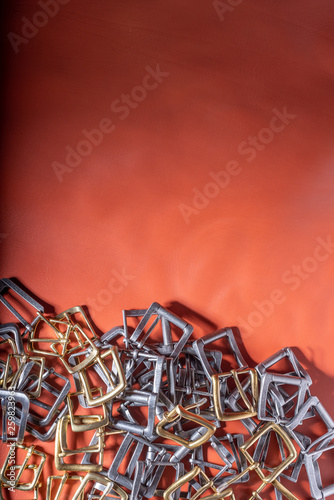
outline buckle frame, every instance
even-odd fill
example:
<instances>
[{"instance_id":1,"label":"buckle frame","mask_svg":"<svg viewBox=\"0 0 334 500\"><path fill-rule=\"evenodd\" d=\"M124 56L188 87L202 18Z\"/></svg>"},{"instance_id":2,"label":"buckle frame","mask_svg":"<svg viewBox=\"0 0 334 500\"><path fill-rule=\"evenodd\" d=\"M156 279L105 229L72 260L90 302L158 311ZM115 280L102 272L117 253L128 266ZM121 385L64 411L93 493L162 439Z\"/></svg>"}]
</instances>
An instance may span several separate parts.
<instances>
[{"instance_id":1,"label":"buckle frame","mask_svg":"<svg viewBox=\"0 0 334 500\"><path fill-rule=\"evenodd\" d=\"M192 413L178 404L173 410L165 413L161 421L156 426L156 433L160 436L171 440L191 450L192 450L203 444L210 439L210 437L216 432L216 426L209 421L198 415ZM164 427L165 425L175 423L182 418L194 422L207 429L206 433L194 441L189 441L168 431Z\"/></svg>"},{"instance_id":2,"label":"buckle frame","mask_svg":"<svg viewBox=\"0 0 334 500\"><path fill-rule=\"evenodd\" d=\"M239 420L256 416L257 415L258 397L258 382L256 369L247 368L245 369L232 370L228 373L216 374L212 375L212 386L214 405L216 416L221 421ZM232 377L236 385L236 387L243 401L247 408L247 411L228 413L224 412L221 405L220 388L220 378L226 379ZM252 395L252 404L247 398L242 384L240 383L239 376L248 373L250 376L250 380Z\"/></svg>"}]
</instances>

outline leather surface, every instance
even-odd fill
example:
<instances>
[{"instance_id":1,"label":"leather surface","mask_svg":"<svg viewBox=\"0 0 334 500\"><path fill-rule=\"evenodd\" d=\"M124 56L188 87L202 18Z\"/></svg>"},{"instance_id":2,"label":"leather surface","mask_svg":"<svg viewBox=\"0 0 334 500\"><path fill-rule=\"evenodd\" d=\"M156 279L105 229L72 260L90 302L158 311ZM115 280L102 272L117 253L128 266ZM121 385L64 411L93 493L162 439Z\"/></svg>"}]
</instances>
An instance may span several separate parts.
<instances>
[{"instance_id":1,"label":"leather surface","mask_svg":"<svg viewBox=\"0 0 334 500\"><path fill-rule=\"evenodd\" d=\"M334 61L333 55L334 7L332 0L275 2L256 0L216 2L163 0L159 2L64 0L45 18L37 1L12 1L4 14L3 47L5 58L2 141L1 238L1 277L15 277L59 312L76 304L86 304L100 332L121 323L121 309L145 308L156 300L194 324L197 337L222 326L240 327L239 342L255 365L284 346L293 346L313 378L312 394L319 396L329 411L334 415L333 311L334 244L333 93Z\"/></svg>"}]
</instances>

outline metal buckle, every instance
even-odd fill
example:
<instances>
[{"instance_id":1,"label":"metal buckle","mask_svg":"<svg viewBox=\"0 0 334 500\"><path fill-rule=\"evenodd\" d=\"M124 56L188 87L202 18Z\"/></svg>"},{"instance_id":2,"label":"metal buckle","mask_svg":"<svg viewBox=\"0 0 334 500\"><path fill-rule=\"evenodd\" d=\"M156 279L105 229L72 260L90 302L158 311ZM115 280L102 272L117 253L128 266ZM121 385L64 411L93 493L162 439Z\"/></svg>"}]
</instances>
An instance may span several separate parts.
<instances>
[{"instance_id":1,"label":"metal buckle","mask_svg":"<svg viewBox=\"0 0 334 500\"><path fill-rule=\"evenodd\" d=\"M24 439L24 434L26 429L29 412L30 401L28 396L22 392L14 391L9 391L0 389L0 394L2 413L2 434L1 436L2 442L7 442L9 438L12 442L22 443ZM18 402L22 408L20 417L17 416L17 406ZM14 437L15 427L14 422L19 427L16 438ZM8 433L9 432L10 436L8 439Z\"/></svg>"},{"instance_id":2,"label":"metal buckle","mask_svg":"<svg viewBox=\"0 0 334 500\"><path fill-rule=\"evenodd\" d=\"M213 481L209 479L199 466L196 466L189 472L184 475L178 479L164 491L163 496L163 500L173 500L172 495L179 489L184 485L193 481L196 476L200 476L203 481L204 479L204 486L196 485L200 487L198 487L196 493L190 497L189 496L190 500L197 500L203 493L209 489L213 490L215 494L204 497L203 500L218 500L226 498L229 496L231 500L236 500L231 489L220 492L218 490L215 486Z\"/></svg>"},{"instance_id":3,"label":"metal buckle","mask_svg":"<svg viewBox=\"0 0 334 500\"><path fill-rule=\"evenodd\" d=\"M119 486L113 482L109 479L105 477L100 474L89 472L83 479L73 497L73 500L81 500L81 498L86 497L87 490L87 486L90 481L94 481L94 484L91 490L93 493L88 493L89 498L97 498L94 495L94 490L98 489L99 491L103 491L103 494L98 496L99 500L104 500L110 492L113 492L112 498L116 499L115 492L120 500L128 500L128 494Z\"/></svg>"},{"instance_id":4,"label":"metal buckle","mask_svg":"<svg viewBox=\"0 0 334 500\"><path fill-rule=\"evenodd\" d=\"M47 318L38 312L38 316L35 322L32 330L29 335L27 345L28 351L45 356L50 356L59 357L65 354L67 345L69 342L68 336L70 327L67 322L61 321L55 321L51 318ZM38 337L38 327L46 323L55 337L48 338L44 337ZM34 347L39 344L50 344L50 350L44 350ZM66 332L61 332L56 326L57 324L61 324L66 326ZM58 344L61 348L59 353L56 347Z\"/></svg>"},{"instance_id":5,"label":"metal buckle","mask_svg":"<svg viewBox=\"0 0 334 500\"><path fill-rule=\"evenodd\" d=\"M136 465L145 447L147 450L147 454L157 453L161 452L161 447L151 443L144 438L126 433L118 449L113 461L108 470L107 476L118 484L131 490L134 488L134 479L132 479L135 472ZM125 471L120 472L120 465L123 464L125 457L130 450L133 444L135 447L131 454L130 458ZM140 494L146 492L143 485L140 490ZM152 489L156 489L154 485Z\"/></svg>"},{"instance_id":6,"label":"metal buckle","mask_svg":"<svg viewBox=\"0 0 334 500\"><path fill-rule=\"evenodd\" d=\"M70 418L69 415L64 415L58 422L56 431L55 450L55 465L58 470L73 471L85 471L100 472L102 469L102 465L104 450L104 430L100 428L98 433L96 433L98 439L96 444L90 445L74 450L68 449L67 440L67 429L70 422ZM97 464L71 464L65 463L64 458L69 456L86 453L87 452L99 454L99 459ZM90 422L93 423L94 419ZM87 416L87 422L89 421Z\"/></svg>"},{"instance_id":7,"label":"metal buckle","mask_svg":"<svg viewBox=\"0 0 334 500\"><path fill-rule=\"evenodd\" d=\"M213 435L216 430L216 426L209 421L198 415L192 413L178 404L174 409L164 414L163 418L156 426L156 433L160 436L171 440L191 450L205 443ZM197 423L198 425L207 429L204 435L193 441L191 440L187 440L169 431L165 430L164 425L173 424L179 421L182 418Z\"/></svg>"},{"instance_id":8,"label":"metal buckle","mask_svg":"<svg viewBox=\"0 0 334 500\"><path fill-rule=\"evenodd\" d=\"M246 367L247 365L245 361L242 356L235 339L233 332L231 328L223 328L209 334L193 342L193 347L202 365L207 377L210 379L215 373L210 364L206 355L204 347L207 345L223 338L227 340L231 351L239 367Z\"/></svg>"},{"instance_id":9,"label":"metal buckle","mask_svg":"<svg viewBox=\"0 0 334 500\"><path fill-rule=\"evenodd\" d=\"M13 354L9 354L7 360L3 387L5 388L9 385L14 388L14 389L25 393L32 398L38 398L41 393L42 378L44 370L45 362L44 358L34 356L28 357L27 355ZM17 362L18 369L9 377L9 367L13 358L19 361ZM38 375L31 373L35 365L39 366L39 371ZM32 383L28 384L32 378Z\"/></svg>"},{"instance_id":10,"label":"metal buckle","mask_svg":"<svg viewBox=\"0 0 334 500\"><path fill-rule=\"evenodd\" d=\"M14 340L16 348L16 353L20 354L24 354L24 351L22 339L19 328L13 323L8 323L6 324L0 325L0 339L1 337L4 341L5 340L9 338L13 340Z\"/></svg>"},{"instance_id":11,"label":"metal buckle","mask_svg":"<svg viewBox=\"0 0 334 500\"><path fill-rule=\"evenodd\" d=\"M77 391L79 392L68 393L67 399L70 421L71 427L73 432L83 432L100 428L107 426L109 422L109 417L107 411L106 405L102 403L103 415L74 415L73 409L73 405L72 400L73 396L78 396L79 394L83 394L83 391ZM102 395L102 388L96 388L95 390L99 391L100 395ZM95 391L92 388L92 392Z\"/></svg>"},{"instance_id":12,"label":"metal buckle","mask_svg":"<svg viewBox=\"0 0 334 500\"><path fill-rule=\"evenodd\" d=\"M29 322L25 319L22 316L3 296L5 292L9 289L16 293L18 296L26 302L38 312L40 313L44 313L44 307L31 297L10 279L2 279L0 282L0 301L19 321L25 328L25 330L22 336L24 336L28 331L32 331L33 327L33 324L36 319L34 319L32 323Z\"/></svg>"},{"instance_id":13,"label":"metal buckle","mask_svg":"<svg viewBox=\"0 0 334 500\"><path fill-rule=\"evenodd\" d=\"M46 368L42 377L41 389L44 390L56 398L52 406L47 403L43 402L38 399L30 399L30 410L32 410L32 406L36 406L44 409L48 411L48 413L45 417L41 417L31 411L29 415L28 422L39 426L48 426L56 414L59 413L61 404L65 401L71 387L71 383L69 379L56 371L52 368ZM60 385L59 380L64 381L63 386L60 390L49 382L47 381L52 375L56 377L58 386Z\"/></svg>"},{"instance_id":14,"label":"metal buckle","mask_svg":"<svg viewBox=\"0 0 334 500\"><path fill-rule=\"evenodd\" d=\"M89 384L88 378L84 368L77 370L80 383L84 392L85 397L89 406L98 406L104 404L118 396L127 386L122 365L118 354L118 350L116 346L114 346L103 353L99 353L92 361L87 362L85 366L91 366L95 368L99 367L107 381L107 386L111 388L111 390L107 390L107 392L98 397L93 397L91 388ZM114 378L105 365L104 359L111 356L116 373L116 377L119 381L115 384ZM90 355L87 359L91 359ZM70 360L74 359L72 356Z\"/></svg>"},{"instance_id":15,"label":"metal buckle","mask_svg":"<svg viewBox=\"0 0 334 500\"><path fill-rule=\"evenodd\" d=\"M256 370L251 368L244 369L232 370L228 373L216 374L212 375L212 387L215 412L218 419L224 421L239 420L256 416L257 415L258 397L258 383ZM234 412L232 413L223 411L220 392L221 384L221 380L222 378L225 388L225 393L227 390L227 379L232 377L236 385L237 390L247 408L246 411ZM250 374L250 381L252 404L248 399L242 384L240 382L239 375Z\"/></svg>"},{"instance_id":16,"label":"metal buckle","mask_svg":"<svg viewBox=\"0 0 334 500\"><path fill-rule=\"evenodd\" d=\"M86 364L83 364L74 368L69 365L64 358L67 354L71 354L79 349L81 350L90 347L93 353L97 354L97 350L93 343L97 338L95 333L83 309L79 306L75 306L51 318L47 318L43 315L39 313L31 333L28 340L28 350L39 354L60 357L60 358L70 373L81 369ZM41 337L37 335L38 327L43 324L47 324L54 336L55 337L47 338ZM35 348L35 344L50 344L50 350L47 351ZM71 341L71 336L74 336L77 342L77 345L68 350L68 346ZM76 318L75 315L80 315L80 318ZM56 348L60 345L60 349Z\"/></svg>"},{"instance_id":17,"label":"metal buckle","mask_svg":"<svg viewBox=\"0 0 334 500\"><path fill-rule=\"evenodd\" d=\"M118 410L121 415L125 415L127 420L120 420L115 418L111 418L114 427L123 430L145 436L150 440L154 434L156 416L164 362L164 356L144 354L138 358L134 358L132 353L127 353L124 361L125 367L125 379L129 381L131 386L138 381L143 390L129 390L125 389L122 395L122 402ZM137 423L132 416L130 411L131 407L139 405L148 407L147 416L147 425ZM149 373L149 379L146 383L142 384L141 376L132 380L132 373L147 361L155 367Z\"/></svg>"},{"instance_id":18,"label":"metal buckle","mask_svg":"<svg viewBox=\"0 0 334 500\"><path fill-rule=\"evenodd\" d=\"M47 479L46 500L61 500L61 494L63 490L66 483L70 481L79 481L80 483L83 481L83 477L78 475L69 475L66 471L63 476L59 476L53 475L48 477ZM52 491L54 483L58 480L60 480L60 483L56 491ZM83 500L82 497L79 497L80 500Z\"/></svg>"},{"instance_id":19,"label":"metal buckle","mask_svg":"<svg viewBox=\"0 0 334 500\"><path fill-rule=\"evenodd\" d=\"M187 342L193 331L193 327L163 307L155 302L146 310L123 310L124 328L124 334L126 341L126 345L128 348L128 341L133 344L138 348L142 348L156 326L161 321L163 341L163 352L160 350L159 352L172 358L177 358ZM130 337L129 338L128 332L127 317L142 317L138 325ZM182 335L178 342L173 342L170 323L183 331ZM152 323L148 328L146 333L144 330L150 321L152 316L156 316Z\"/></svg>"},{"instance_id":20,"label":"metal buckle","mask_svg":"<svg viewBox=\"0 0 334 500\"><path fill-rule=\"evenodd\" d=\"M25 500L38 500L39 496L39 488L41 488L42 484L43 483L37 483L34 489L28 490L29 491L33 493L33 497L30 499L29 499L26 497L25 496ZM12 487L9 487L9 486L2 483L0 483L0 500L6 500L8 499L8 496L6 496L6 499L4 497L2 494L2 487L11 491L13 491ZM18 466L14 466L15 469L17 469L20 467ZM33 467L28 466L28 469L30 469Z\"/></svg>"},{"instance_id":21,"label":"metal buckle","mask_svg":"<svg viewBox=\"0 0 334 500\"><path fill-rule=\"evenodd\" d=\"M289 405L287 411L291 410L290 404L297 395L297 399L294 411L294 415L297 415L301 407L304 403L307 390L309 386L309 381L303 378L287 375L282 375L271 373L266 373L262 376L258 410L258 417L260 420L271 421L282 424L286 424L292 420L293 416L287 418L285 409L286 405ZM297 392L291 396L287 395L285 398L280 390L282 385L298 386ZM270 387L272 383L277 391L271 391ZM272 414L268 415L269 408L272 408ZM277 397L277 393L279 393L280 401ZM270 392L271 399L268 398Z\"/></svg>"},{"instance_id":22,"label":"metal buckle","mask_svg":"<svg viewBox=\"0 0 334 500\"><path fill-rule=\"evenodd\" d=\"M255 466L255 470L263 482L267 484L273 482L297 457L297 452L289 436L286 432L280 425L270 422L268 422L253 435L247 442L240 446L240 449L246 458L250 465ZM267 433L273 431L278 434L285 444L289 453L289 455L276 467L272 471L269 475L265 475L259 465L248 452L247 450L263 436Z\"/></svg>"},{"instance_id":23,"label":"metal buckle","mask_svg":"<svg viewBox=\"0 0 334 500\"><path fill-rule=\"evenodd\" d=\"M46 455L42 452L35 449L35 446L26 447L20 444L15 444L10 449L6 459L1 469L0 476L1 481L6 485L22 491L27 491L35 489L42 471L42 469L46 460ZM21 465L17 465L18 472L14 480L8 479L6 472L10 466L11 468L10 462L12 462L12 450L18 448L26 451L26 455ZM33 480L29 483L18 483L24 471L29 468L33 470L34 476ZM33 455L40 457L40 462L38 466L34 464L30 465L28 464L29 460Z\"/></svg>"}]
</instances>

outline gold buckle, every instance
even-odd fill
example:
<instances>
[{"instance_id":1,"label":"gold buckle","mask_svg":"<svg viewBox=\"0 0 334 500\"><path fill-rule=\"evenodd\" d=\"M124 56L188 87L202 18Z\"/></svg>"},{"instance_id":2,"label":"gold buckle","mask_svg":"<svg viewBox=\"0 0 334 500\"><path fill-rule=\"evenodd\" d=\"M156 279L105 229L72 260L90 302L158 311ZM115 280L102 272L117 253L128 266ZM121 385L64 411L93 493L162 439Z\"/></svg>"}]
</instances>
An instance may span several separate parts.
<instances>
[{"instance_id":1,"label":"gold buckle","mask_svg":"<svg viewBox=\"0 0 334 500\"><path fill-rule=\"evenodd\" d=\"M38 318L34 325L33 329L30 333L28 339L27 345L28 351L45 356L52 356L59 357L65 354L67 345L69 342L68 337L70 328L68 324L62 321L57 322L42 315L41 313L37 312ZM55 337L51 338L37 337L36 338L38 326L42 323L43 322L48 325L52 332L54 333ZM36 348L35 347L36 344L50 344L50 350L44 350ZM66 325L66 331L67 332L63 333L55 326L57 323ZM61 349L60 353L55 346L60 345Z\"/></svg>"},{"instance_id":2,"label":"gold buckle","mask_svg":"<svg viewBox=\"0 0 334 500\"><path fill-rule=\"evenodd\" d=\"M163 496L163 500L173 500L172 496L174 492L175 492L185 484L191 481L197 476L201 476L204 480L205 484L199 488L194 495L191 496L190 500L197 500L203 493L209 489L213 490L214 494L204 497L203 496L203 500L218 500L226 498L229 496L231 500L235 500L234 494L231 489L225 490L223 492L219 492L217 488L214 485L213 480L210 480L207 475L203 472L199 466L195 466L192 470L184 475L178 479L164 491Z\"/></svg>"},{"instance_id":3,"label":"gold buckle","mask_svg":"<svg viewBox=\"0 0 334 500\"><path fill-rule=\"evenodd\" d=\"M107 411L106 405L102 403L103 415L74 415L73 408L72 397L83 393L83 391L79 391L77 392L69 393L67 397L68 407L71 427L73 432L83 432L100 428L105 427L109 422L109 417ZM99 391L100 395L102 395L102 388L94 388L91 392L95 391Z\"/></svg>"},{"instance_id":4,"label":"gold buckle","mask_svg":"<svg viewBox=\"0 0 334 500\"><path fill-rule=\"evenodd\" d=\"M214 434L216 430L216 426L209 421L198 415L192 413L187 410L180 405L176 405L174 409L169 412L164 413L163 417L160 422L156 426L156 433L160 436L174 441L189 449L193 449L203 444ZM189 441L164 429L165 424L175 423L182 418L194 422L198 424L202 427L206 427L207 429L206 433L195 441Z\"/></svg>"},{"instance_id":5,"label":"gold buckle","mask_svg":"<svg viewBox=\"0 0 334 500\"><path fill-rule=\"evenodd\" d=\"M28 343L28 350L38 354L60 357L62 359L66 353L70 353L80 348L85 349L88 345L93 346L92 341L98 339L83 309L79 306L75 306L63 312L52 318L47 318L38 312L38 320L35 322L33 330L29 336ZM54 338L43 338L36 337L37 333L37 328L41 321L47 324L56 337ZM85 337L85 341L81 342L79 335L75 332L76 337L79 345L67 351L67 347L70 342L70 334L77 329ZM51 351L44 351L40 349L35 349L33 345L39 343L45 343L50 344ZM60 352L56 349L58 344L61 347ZM80 319L76 319L74 315L80 315ZM65 331L61 331L60 327L65 328ZM85 333L84 329L88 330L89 334ZM67 370L69 365L65 364ZM68 370L72 374L72 370Z\"/></svg>"},{"instance_id":6,"label":"gold buckle","mask_svg":"<svg viewBox=\"0 0 334 500\"><path fill-rule=\"evenodd\" d=\"M94 445L90 445L74 450L68 449L67 440L67 429L70 422L70 415L66 415L58 420L57 426L55 444L55 465L58 470L73 471L89 471L98 472L102 470L102 466L104 451L104 432L102 428L97 434L98 442ZM99 459L97 464L68 464L63 460L66 457L88 452L91 453L99 453ZM90 420L87 416L84 420L88 423L95 423L94 419Z\"/></svg>"},{"instance_id":7,"label":"gold buckle","mask_svg":"<svg viewBox=\"0 0 334 500\"><path fill-rule=\"evenodd\" d=\"M112 390L98 397L93 398L87 375L84 370L80 370L78 374L80 383L83 389L85 397L89 406L98 406L104 404L117 396L125 389L127 385L122 365L119 356L117 346L114 346L103 353L98 355L91 365L97 364L102 371L108 382L106 385L113 387ZM116 386L112 379L108 370L103 361L110 354L115 366L119 381Z\"/></svg>"},{"instance_id":8,"label":"gold buckle","mask_svg":"<svg viewBox=\"0 0 334 500\"><path fill-rule=\"evenodd\" d=\"M83 477L78 475L69 475L66 471L63 476L58 476L54 475L48 477L47 481L46 500L60 500L61 498L61 494L65 485L67 482L72 480L74 481L78 481L82 482L83 481ZM52 492L53 484L56 480L60 480L60 483L57 490L53 494ZM83 496L82 496L78 499L83 500Z\"/></svg>"},{"instance_id":9,"label":"gold buckle","mask_svg":"<svg viewBox=\"0 0 334 500\"><path fill-rule=\"evenodd\" d=\"M267 484L273 482L297 457L297 452L293 445L292 441L287 433L283 429L281 426L272 422L268 422L250 438L247 442L240 446L241 451L251 465L255 465L255 470L263 482ZM258 441L258 439L270 431L276 432L281 438L284 442L288 450L289 454L286 459L273 470L270 474L266 476L263 472L258 463L254 461L253 457L249 454L247 450Z\"/></svg>"},{"instance_id":10,"label":"gold buckle","mask_svg":"<svg viewBox=\"0 0 334 500\"><path fill-rule=\"evenodd\" d=\"M245 369L232 370L228 373L214 374L212 377L212 388L215 412L217 417L220 421L225 421L238 420L253 417L257 415L258 397L258 379L256 370L252 368ZM224 412L221 405L220 388L220 379L225 378L226 379L232 377L235 383L237 389L241 397L247 408L247 411L237 412ZM239 376L244 374L249 374L251 381L252 403L248 400L239 378Z\"/></svg>"},{"instance_id":11,"label":"gold buckle","mask_svg":"<svg viewBox=\"0 0 334 500\"><path fill-rule=\"evenodd\" d=\"M46 455L42 452L35 449L35 446L26 447L23 445L16 443L15 445L9 448L9 452L3 465L0 472L0 479L6 486L11 487L23 491L29 491L35 489L37 485L43 467L46 460ZM6 472L9 468L13 466L10 462L12 462L12 450L15 448L13 447L25 450L26 454L22 464L14 466L18 471L15 480L11 480L6 477ZM33 470L34 474L33 480L29 483L18 483L23 473L27 469ZM32 464L28 464L29 459L34 455L41 457L40 465Z\"/></svg>"},{"instance_id":12,"label":"gold buckle","mask_svg":"<svg viewBox=\"0 0 334 500\"><path fill-rule=\"evenodd\" d=\"M25 497L25 500L38 500L39 495L38 493L39 489L42 485L42 483L37 483L35 487L32 489L27 491L31 491L33 493L33 497L30 499L29 499ZM0 500L7 500L3 497L2 492L2 486L5 488L11 490L9 491L14 491L9 489L12 488L2 483L0 485ZM18 468L20 466L15 466L15 468ZM8 497L9 496L5 497L8 498ZM32 467L27 467L30 468Z\"/></svg>"}]
</instances>

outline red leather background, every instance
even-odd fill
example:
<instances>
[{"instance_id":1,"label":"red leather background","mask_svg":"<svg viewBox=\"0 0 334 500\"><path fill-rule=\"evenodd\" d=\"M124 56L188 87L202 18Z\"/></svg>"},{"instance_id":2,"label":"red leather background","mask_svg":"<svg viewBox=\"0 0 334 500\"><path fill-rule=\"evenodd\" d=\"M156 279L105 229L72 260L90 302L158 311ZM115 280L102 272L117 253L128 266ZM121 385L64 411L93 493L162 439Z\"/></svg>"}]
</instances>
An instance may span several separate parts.
<instances>
[{"instance_id":1,"label":"red leather background","mask_svg":"<svg viewBox=\"0 0 334 500\"><path fill-rule=\"evenodd\" d=\"M332 336L334 288L333 168L334 8L333 0L274 2L263 0L227 1L219 9L210 1L152 1L64 0L46 21L36 0L15 0L4 9L3 45L5 69L3 100L1 210L1 277L16 277L42 299L54 305L57 312L78 304L86 304L97 327L103 332L121 322L121 309L148 307L152 301L159 301L194 324L197 337L221 326L239 326L242 344L255 364L283 347L293 346L314 380L312 394L319 396L333 416L334 369ZM101 126L104 131L90 137L96 145L85 142L85 133ZM66 163L67 152L73 149L82 153ZM41 27L37 29L27 27L32 20Z\"/></svg>"}]
</instances>

